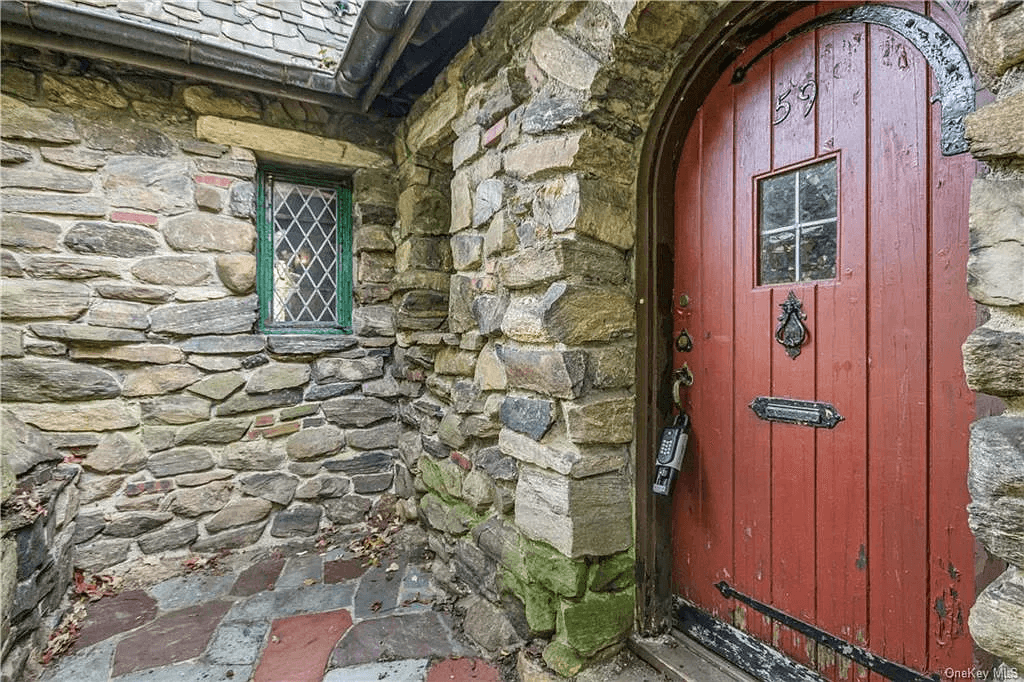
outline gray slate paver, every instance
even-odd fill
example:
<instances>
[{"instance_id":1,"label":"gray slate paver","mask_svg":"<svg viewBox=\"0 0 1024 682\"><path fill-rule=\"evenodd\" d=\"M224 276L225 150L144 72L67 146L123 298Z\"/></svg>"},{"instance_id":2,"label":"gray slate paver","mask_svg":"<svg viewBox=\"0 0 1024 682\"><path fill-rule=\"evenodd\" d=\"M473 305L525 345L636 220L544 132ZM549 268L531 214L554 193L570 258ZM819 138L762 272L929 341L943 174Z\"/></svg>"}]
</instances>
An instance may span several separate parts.
<instances>
[{"instance_id":1,"label":"gray slate paver","mask_svg":"<svg viewBox=\"0 0 1024 682\"><path fill-rule=\"evenodd\" d=\"M454 655L460 656L472 653L452 638L451 623L446 615L436 612L427 612L406 615L365 620L356 624L345 633L332 653L329 667L343 667L374 662L381 660L414 659L433 657L445 658Z\"/></svg>"},{"instance_id":2,"label":"gray slate paver","mask_svg":"<svg viewBox=\"0 0 1024 682\"><path fill-rule=\"evenodd\" d=\"M385 565L373 567L366 572L361 579L354 600L354 619L359 620L376 617L393 612L399 604L399 593L406 562L404 557L397 560L400 567L398 571L388 572Z\"/></svg>"},{"instance_id":3,"label":"gray slate paver","mask_svg":"<svg viewBox=\"0 0 1024 682\"><path fill-rule=\"evenodd\" d=\"M249 679L252 671L252 666L242 666L214 665L189 662L158 668L143 670L112 678L110 682L222 682L229 679L241 681Z\"/></svg>"},{"instance_id":4,"label":"gray slate paver","mask_svg":"<svg viewBox=\"0 0 1024 682\"><path fill-rule=\"evenodd\" d=\"M398 596L398 608L395 612L396 614L426 610L431 610L433 603L440 598L443 598L444 594L436 585L428 572L418 565L413 564L408 566L405 576L401 583Z\"/></svg>"},{"instance_id":5,"label":"gray slate paver","mask_svg":"<svg viewBox=\"0 0 1024 682\"><path fill-rule=\"evenodd\" d=\"M169 579L148 589L148 593L157 600L159 611L170 611L191 606L216 599L227 593L231 588L237 577L233 574L223 575L210 575L198 573Z\"/></svg>"},{"instance_id":6,"label":"gray slate paver","mask_svg":"<svg viewBox=\"0 0 1024 682\"><path fill-rule=\"evenodd\" d=\"M387 682L423 682L429 665L429 659L406 659L387 662L365 664L330 670L324 678L322 682L379 682L383 680Z\"/></svg>"},{"instance_id":7,"label":"gray slate paver","mask_svg":"<svg viewBox=\"0 0 1024 682\"><path fill-rule=\"evenodd\" d=\"M313 585L294 590L277 592L274 605L273 618L278 618L307 613L317 613L352 607L354 586L349 584L334 584L330 585Z\"/></svg>"},{"instance_id":8,"label":"gray slate paver","mask_svg":"<svg viewBox=\"0 0 1024 682\"><path fill-rule=\"evenodd\" d=\"M266 639L270 624L267 620L260 622L242 622L222 624L215 632L204 656L205 660L213 663L231 665L254 665L257 661Z\"/></svg>"},{"instance_id":9,"label":"gray slate paver","mask_svg":"<svg viewBox=\"0 0 1024 682\"><path fill-rule=\"evenodd\" d=\"M44 670L39 682L60 682L66 680L74 680L74 682L107 682L116 645L116 639L112 638L94 645L62 659L53 666Z\"/></svg>"},{"instance_id":10,"label":"gray slate paver","mask_svg":"<svg viewBox=\"0 0 1024 682\"><path fill-rule=\"evenodd\" d=\"M288 560L277 582L275 590L280 591L304 586L306 580L313 580L318 583L323 581L323 556L313 553L300 556L293 557Z\"/></svg>"},{"instance_id":11,"label":"gray slate paver","mask_svg":"<svg viewBox=\"0 0 1024 682\"><path fill-rule=\"evenodd\" d=\"M261 592L247 599L236 602L225 616L221 623L243 621L253 621L268 620L274 616L277 596L274 592Z\"/></svg>"}]
</instances>

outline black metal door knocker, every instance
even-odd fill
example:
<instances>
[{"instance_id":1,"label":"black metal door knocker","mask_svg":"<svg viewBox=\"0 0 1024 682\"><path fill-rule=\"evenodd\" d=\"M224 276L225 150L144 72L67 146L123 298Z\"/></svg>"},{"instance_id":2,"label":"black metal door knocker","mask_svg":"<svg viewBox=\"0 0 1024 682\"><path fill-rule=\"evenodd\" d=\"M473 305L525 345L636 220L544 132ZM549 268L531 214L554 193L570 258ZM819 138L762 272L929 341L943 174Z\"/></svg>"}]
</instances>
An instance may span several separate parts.
<instances>
[{"instance_id":1,"label":"black metal door knocker","mask_svg":"<svg viewBox=\"0 0 1024 682\"><path fill-rule=\"evenodd\" d=\"M775 337L778 342L785 347L787 353L793 360L801 353L800 347L805 343L808 330L802 321L808 316L802 311L802 303L796 296L794 292L790 291L788 296L784 302L780 304L783 314L778 317L780 323L775 332Z\"/></svg>"}]
</instances>

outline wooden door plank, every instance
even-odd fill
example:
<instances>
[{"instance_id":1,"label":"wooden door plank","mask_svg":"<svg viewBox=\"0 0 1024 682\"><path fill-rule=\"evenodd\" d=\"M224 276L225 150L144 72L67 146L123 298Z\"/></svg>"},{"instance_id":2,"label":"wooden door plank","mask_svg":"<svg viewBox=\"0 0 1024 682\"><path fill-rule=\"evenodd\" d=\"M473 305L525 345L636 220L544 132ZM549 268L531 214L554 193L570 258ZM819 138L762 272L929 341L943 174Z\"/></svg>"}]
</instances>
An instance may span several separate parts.
<instances>
[{"instance_id":1,"label":"wooden door plank","mask_svg":"<svg viewBox=\"0 0 1024 682\"><path fill-rule=\"evenodd\" d=\"M805 426L775 423L770 426L772 447L772 590L774 606L803 620L815 622L815 515L815 435L813 429ZM790 358L783 347L775 342L770 333L781 305L791 290L801 299L811 334L816 335L814 324L817 312L814 284L772 288L772 316L761 321L772 346L772 396L813 400L815 363L813 335L797 358ZM804 636L784 628L773 637L776 645L800 663L810 664L814 654Z\"/></svg>"},{"instance_id":2,"label":"wooden door plank","mask_svg":"<svg viewBox=\"0 0 1024 682\"><path fill-rule=\"evenodd\" d=\"M818 80L816 72L816 49L815 34L811 32L797 37L776 49L771 55L772 66L773 110L771 121L773 141L773 168L780 168L809 160L815 156L816 110L816 85ZM815 7L810 7L795 14L773 31L774 38L778 38L791 28L806 22L814 17Z\"/></svg>"},{"instance_id":3,"label":"wooden door plank","mask_svg":"<svg viewBox=\"0 0 1024 682\"><path fill-rule=\"evenodd\" d=\"M700 109L687 135L676 179L675 198L676 223L675 242L676 266L673 305L675 313L673 336L685 328L696 336L703 327L701 313L704 299L701 275L702 231L700 226L703 213L701 202L703 109ZM699 527L703 491L701 475L703 450L699 445L704 431L691 429L691 437L683 467L672 491L673 575L673 592L696 602L694 588L705 579L698 571L702 570ZM699 344L685 361L677 353L672 366L679 368L687 360L692 368L701 365L702 348ZM700 416L691 395L688 391L684 397L684 405L691 418ZM684 307L679 304L681 296L686 296L690 302Z\"/></svg>"},{"instance_id":4,"label":"wooden door plank","mask_svg":"<svg viewBox=\"0 0 1024 682\"><path fill-rule=\"evenodd\" d=\"M748 406L754 397L771 394L770 345L764 340L771 333L763 321L772 317L770 289L757 286L758 248L754 177L771 169L771 139L768 124L772 110L769 61L763 60L752 68L744 82L736 86L736 130L740 132L736 141L736 201L734 221L736 275L735 304L735 376L739 379L734 392L735 436L735 518L734 533L737 589L767 603L771 602L771 458L770 425L759 420ZM765 641L771 640L771 623L767 616L737 604L734 625ZM749 47L746 54L756 54L768 40L766 36L762 41Z\"/></svg>"},{"instance_id":5,"label":"wooden door plank","mask_svg":"<svg viewBox=\"0 0 1024 682\"><path fill-rule=\"evenodd\" d=\"M702 208L702 251L700 255L704 299L701 303L701 324L694 341L701 347L700 360L693 363L694 385L689 392L700 405L694 416L693 429L701 455L700 459L703 507L700 518L702 561L707 565L707 574L695 588L695 598L715 615L724 617L733 604L723 598L713 586L716 581L731 579L734 572L733 555L733 439L732 388L734 379L732 362L733 342L733 311L728 303L733 297L733 237L734 185L732 160L734 151L733 88L718 86L704 104L701 204ZM722 86L729 81L729 73L719 79Z\"/></svg>"},{"instance_id":6,"label":"wooden door plank","mask_svg":"<svg viewBox=\"0 0 1024 682\"><path fill-rule=\"evenodd\" d=\"M837 26L822 30L819 35L819 90L818 94L819 156L838 152L837 163L840 178L837 280L819 285L818 320L832 321L817 325L817 399L833 404L845 419L834 429L817 431L818 468L816 473L817 501L817 625L845 640L864 645L867 633L867 508L866 317L866 157L866 95L864 29L860 24ZM818 670L832 680L853 680L857 671L848 660L819 646Z\"/></svg>"},{"instance_id":7,"label":"wooden door plank","mask_svg":"<svg viewBox=\"0 0 1024 682\"><path fill-rule=\"evenodd\" d=\"M967 630L967 614L974 600L973 539L968 529L966 507L970 501L965 481L969 427L975 411L973 392L967 389L960 346L975 325L970 311L975 307L965 288L968 247L968 222L969 188L977 166L969 153L947 158L939 153L941 130L938 103L932 105L928 146L931 156L929 185L930 197L930 280L929 284L931 381L929 400L929 549L929 671L964 670L972 658L972 642ZM948 13L931 11L932 16L951 34L957 35ZM933 74L929 79L929 97L938 90Z\"/></svg>"},{"instance_id":8,"label":"wooden door plank","mask_svg":"<svg viewBox=\"0 0 1024 682\"><path fill-rule=\"evenodd\" d=\"M869 643L872 650L919 670L927 665L927 467L928 320L925 293L927 289L927 146L926 74L924 60L908 42L884 27L868 26L870 96L869 283L869 545L867 558L870 583L869 612Z\"/></svg>"},{"instance_id":9,"label":"wooden door plank","mask_svg":"<svg viewBox=\"0 0 1024 682\"><path fill-rule=\"evenodd\" d=\"M815 441L813 428L773 423L770 427L772 458L772 592L774 606L804 620L815 622L816 587L814 579L816 562ZM760 321L762 343L771 346L772 396L813 399L815 393L816 313L815 284L798 283L772 287L772 313ZM813 89L817 80L815 34L800 35L771 54L773 95L776 107L785 105L772 120L772 156L774 169L810 160L815 157L816 97L809 98L808 83ZM775 341L773 334L782 303L792 290L802 301L810 334L798 358L789 358L784 347ZM816 657L814 644L801 634L777 626L772 639L782 651L801 663L813 666ZM776 29L775 36L814 17L815 8L811 7L792 16L790 21Z\"/></svg>"}]
</instances>

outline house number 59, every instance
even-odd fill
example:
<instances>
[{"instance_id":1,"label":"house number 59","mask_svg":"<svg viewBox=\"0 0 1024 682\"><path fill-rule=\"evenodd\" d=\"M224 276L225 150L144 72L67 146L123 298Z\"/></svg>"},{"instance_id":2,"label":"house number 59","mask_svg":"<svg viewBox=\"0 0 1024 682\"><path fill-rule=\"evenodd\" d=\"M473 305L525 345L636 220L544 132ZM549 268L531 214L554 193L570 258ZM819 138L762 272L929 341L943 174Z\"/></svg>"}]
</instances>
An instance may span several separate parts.
<instances>
[{"instance_id":1,"label":"house number 59","mask_svg":"<svg viewBox=\"0 0 1024 682\"><path fill-rule=\"evenodd\" d=\"M775 110L777 116L772 125L778 125L785 121L791 113L792 105L788 98L796 89L796 98L804 103L803 117L807 117L812 110L816 99L817 85L815 79L810 79L799 85L790 80L790 86L777 95Z\"/></svg>"}]
</instances>

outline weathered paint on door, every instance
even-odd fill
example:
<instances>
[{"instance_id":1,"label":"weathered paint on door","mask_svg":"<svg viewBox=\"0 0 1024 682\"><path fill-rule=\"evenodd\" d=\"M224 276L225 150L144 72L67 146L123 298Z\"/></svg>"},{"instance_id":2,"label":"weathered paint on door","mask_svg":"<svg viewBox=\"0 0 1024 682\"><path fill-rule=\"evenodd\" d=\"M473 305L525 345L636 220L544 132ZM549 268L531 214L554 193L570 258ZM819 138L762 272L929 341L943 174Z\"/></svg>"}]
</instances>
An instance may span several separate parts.
<instances>
[{"instance_id":1,"label":"weathered paint on door","mask_svg":"<svg viewBox=\"0 0 1024 682\"><path fill-rule=\"evenodd\" d=\"M879 25L841 24L802 35L758 62L740 85L730 84L730 67L704 103L686 139L676 184L676 293L688 295L690 305L675 310L675 334L685 329L694 340L692 351L676 353L675 366L689 365L695 381L682 395L693 425L687 460L673 493L674 592L836 679L867 679L866 672L719 594L712 585L720 580L847 640L920 671L968 670L973 656L966 620L974 592L973 545L966 518L967 435L975 404L963 378L960 345L974 325L973 305L966 294L967 201L974 164L969 155L940 156L938 104L929 104L937 86L922 55L907 41ZM836 277L788 284L758 285L758 178L825 159L835 159L839 178ZM747 407L757 395L823 401L834 405L845 420L832 430L762 421ZM802 303L809 336L795 359L773 338L781 304L792 290ZM801 11L741 55L742 64L783 32L837 6L828 3ZM931 9L919 3L904 5L925 14Z\"/></svg>"}]
</instances>

